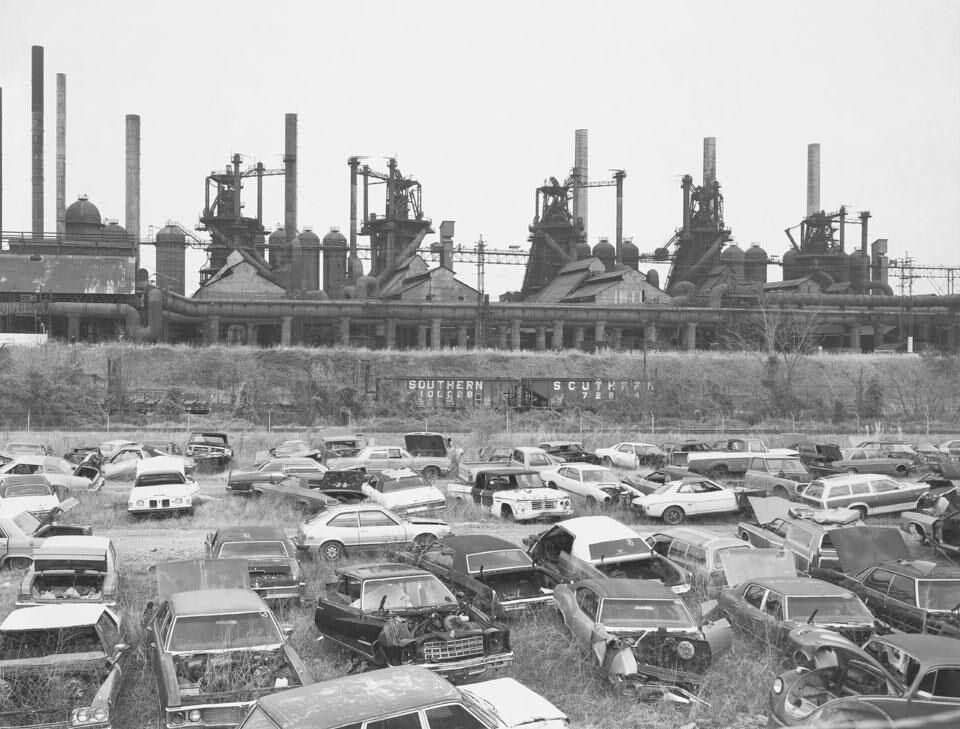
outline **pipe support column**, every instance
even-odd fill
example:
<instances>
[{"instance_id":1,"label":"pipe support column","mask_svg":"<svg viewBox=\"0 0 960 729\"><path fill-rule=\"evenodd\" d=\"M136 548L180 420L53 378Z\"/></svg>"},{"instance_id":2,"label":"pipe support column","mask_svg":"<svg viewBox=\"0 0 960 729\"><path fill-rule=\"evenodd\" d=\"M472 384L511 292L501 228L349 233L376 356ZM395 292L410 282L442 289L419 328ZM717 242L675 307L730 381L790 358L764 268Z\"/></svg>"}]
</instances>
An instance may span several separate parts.
<instances>
[{"instance_id":1,"label":"pipe support column","mask_svg":"<svg viewBox=\"0 0 960 729\"><path fill-rule=\"evenodd\" d=\"M280 336L280 342L281 346L290 346L292 342L292 325L293 319L289 316L281 317Z\"/></svg>"},{"instance_id":2,"label":"pipe support column","mask_svg":"<svg viewBox=\"0 0 960 729\"><path fill-rule=\"evenodd\" d=\"M685 327L684 345L684 349L688 351L695 351L696 347L696 338L697 322L688 322Z\"/></svg>"},{"instance_id":3,"label":"pipe support column","mask_svg":"<svg viewBox=\"0 0 960 729\"><path fill-rule=\"evenodd\" d=\"M585 328L581 326L577 326L574 330L574 347L578 349L582 348L583 343L585 338Z\"/></svg>"},{"instance_id":4,"label":"pipe support column","mask_svg":"<svg viewBox=\"0 0 960 729\"><path fill-rule=\"evenodd\" d=\"M341 317L339 322L340 332L340 344L343 346L350 346L351 325L349 317Z\"/></svg>"},{"instance_id":5,"label":"pipe support column","mask_svg":"<svg viewBox=\"0 0 960 729\"><path fill-rule=\"evenodd\" d=\"M500 324L497 328L498 341L497 342L497 348L503 350L507 349L508 345L508 328L504 325Z\"/></svg>"},{"instance_id":6,"label":"pipe support column","mask_svg":"<svg viewBox=\"0 0 960 729\"><path fill-rule=\"evenodd\" d=\"M612 329L611 335L611 347L616 351L620 351L622 348L622 328L616 327Z\"/></svg>"},{"instance_id":7,"label":"pipe support column","mask_svg":"<svg viewBox=\"0 0 960 729\"><path fill-rule=\"evenodd\" d=\"M430 349L437 350L441 348L442 322L441 318L433 318L431 320Z\"/></svg>"},{"instance_id":8,"label":"pipe support column","mask_svg":"<svg viewBox=\"0 0 960 729\"><path fill-rule=\"evenodd\" d=\"M521 321L518 319L513 319L510 323L510 348L515 351L519 351L521 347Z\"/></svg>"},{"instance_id":9,"label":"pipe support column","mask_svg":"<svg viewBox=\"0 0 960 729\"><path fill-rule=\"evenodd\" d=\"M220 318L221 317L213 315L206 318L205 325L205 337L208 344L216 344L219 340Z\"/></svg>"},{"instance_id":10,"label":"pipe support column","mask_svg":"<svg viewBox=\"0 0 960 729\"><path fill-rule=\"evenodd\" d=\"M546 328L543 326L536 326L536 348L538 351L542 351L546 349Z\"/></svg>"},{"instance_id":11,"label":"pipe support column","mask_svg":"<svg viewBox=\"0 0 960 729\"><path fill-rule=\"evenodd\" d=\"M552 349L563 349L564 345L563 328L563 321L558 319L554 321L552 336Z\"/></svg>"},{"instance_id":12,"label":"pipe support column","mask_svg":"<svg viewBox=\"0 0 960 729\"><path fill-rule=\"evenodd\" d=\"M426 349L427 343L427 325L423 324L417 324L417 348L423 350L421 349Z\"/></svg>"},{"instance_id":13,"label":"pipe support column","mask_svg":"<svg viewBox=\"0 0 960 729\"><path fill-rule=\"evenodd\" d=\"M385 325L385 345L387 349L396 349L397 322L395 319L387 319Z\"/></svg>"},{"instance_id":14,"label":"pipe support column","mask_svg":"<svg viewBox=\"0 0 960 729\"><path fill-rule=\"evenodd\" d=\"M67 317L67 331L68 339L71 343L79 341L80 337L80 319L79 315L72 315Z\"/></svg>"},{"instance_id":15,"label":"pipe support column","mask_svg":"<svg viewBox=\"0 0 960 729\"><path fill-rule=\"evenodd\" d=\"M854 324L850 326L850 350L854 353L859 353L863 350L861 348L860 325L858 324Z\"/></svg>"},{"instance_id":16,"label":"pipe support column","mask_svg":"<svg viewBox=\"0 0 960 729\"><path fill-rule=\"evenodd\" d=\"M457 344L458 348L465 349L468 347L468 330L467 326L462 325L458 327L458 342Z\"/></svg>"},{"instance_id":17,"label":"pipe support column","mask_svg":"<svg viewBox=\"0 0 960 729\"><path fill-rule=\"evenodd\" d=\"M651 322L644 326L644 338L645 346L650 347L656 347L657 343L657 331L655 325Z\"/></svg>"},{"instance_id":18,"label":"pipe support column","mask_svg":"<svg viewBox=\"0 0 960 729\"><path fill-rule=\"evenodd\" d=\"M604 346L606 343L606 321L596 321L594 328L594 339L596 346Z\"/></svg>"}]
</instances>

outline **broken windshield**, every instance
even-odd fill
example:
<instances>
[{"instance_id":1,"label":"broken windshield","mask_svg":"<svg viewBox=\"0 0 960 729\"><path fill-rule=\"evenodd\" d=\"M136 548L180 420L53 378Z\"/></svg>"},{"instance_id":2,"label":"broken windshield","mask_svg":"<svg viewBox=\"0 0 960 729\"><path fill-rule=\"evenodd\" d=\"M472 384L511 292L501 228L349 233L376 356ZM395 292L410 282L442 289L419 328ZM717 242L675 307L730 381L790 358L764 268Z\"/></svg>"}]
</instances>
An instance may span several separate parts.
<instances>
[{"instance_id":1,"label":"broken windshield","mask_svg":"<svg viewBox=\"0 0 960 729\"><path fill-rule=\"evenodd\" d=\"M0 660L14 660L55 655L102 652L103 648L95 626L87 625L75 627L34 630L6 631L0 632Z\"/></svg>"}]
</instances>

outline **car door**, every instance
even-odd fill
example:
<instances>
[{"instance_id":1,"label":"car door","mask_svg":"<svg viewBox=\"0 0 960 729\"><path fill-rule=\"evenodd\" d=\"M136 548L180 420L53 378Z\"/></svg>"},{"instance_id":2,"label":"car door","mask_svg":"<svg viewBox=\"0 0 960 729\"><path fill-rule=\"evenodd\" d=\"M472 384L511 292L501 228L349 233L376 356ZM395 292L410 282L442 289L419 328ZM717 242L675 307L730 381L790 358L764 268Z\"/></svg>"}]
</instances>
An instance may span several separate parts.
<instances>
[{"instance_id":1,"label":"car door","mask_svg":"<svg viewBox=\"0 0 960 729\"><path fill-rule=\"evenodd\" d=\"M336 515L327 522L322 529L322 541L330 540L341 542L347 549L359 547L359 539L358 516L356 511L346 511Z\"/></svg>"},{"instance_id":2,"label":"car door","mask_svg":"<svg viewBox=\"0 0 960 729\"><path fill-rule=\"evenodd\" d=\"M890 479L877 479L870 482L873 494L873 502L870 510L882 513L899 512L913 507L915 503L910 501L911 492L905 492L897 482Z\"/></svg>"},{"instance_id":3,"label":"car door","mask_svg":"<svg viewBox=\"0 0 960 729\"><path fill-rule=\"evenodd\" d=\"M362 585L359 579L351 575L340 574L335 584L331 584L321 593L315 614L315 623L319 631L355 649L364 649L358 629L361 623L362 614L360 607ZM369 643L366 652L369 653Z\"/></svg>"},{"instance_id":4,"label":"car door","mask_svg":"<svg viewBox=\"0 0 960 729\"><path fill-rule=\"evenodd\" d=\"M917 589L916 580L905 575L894 574L889 586L883 605L885 620L892 628L912 633L923 632L925 627L924 613L917 605Z\"/></svg>"},{"instance_id":5,"label":"car door","mask_svg":"<svg viewBox=\"0 0 960 729\"><path fill-rule=\"evenodd\" d=\"M579 469L571 467L562 467L557 472L556 482L559 489L569 494L576 495L580 495L582 490L580 483L581 475Z\"/></svg>"},{"instance_id":6,"label":"car door","mask_svg":"<svg viewBox=\"0 0 960 729\"><path fill-rule=\"evenodd\" d=\"M152 658L154 671L159 671L173 620L169 602L163 602L153 615L146 614L145 633L145 642ZM159 702L162 709L170 705L171 696L169 694L168 681L156 681L159 694Z\"/></svg>"},{"instance_id":7,"label":"car door","mask_svg":"<svg viewBox=\"0 0 960 729\"><path fill-rule=\"evenodd\" d=\"M633 468L636 464L636 454L634 444L628 443L624 443L619 446L613 454L612 460L616 466L627 468Z\"/></svg>"},{"instance_id":8,"label":"car door","mask_svg":"<svg viewBox=\"0 0 960 729\"><path fill-rule=\"evenodd\" d=\"M590 650L593 633L596 627L600 604L600 597L588 587L579 587L576 591L576 607L567 616L567 626L576 639L584 649Z\"/></svg>"},{"instance_id":9,"label":"car door","mask_svg":"<svg viewBox=\"0 0 960 729\"><path fill-rule=\"evenodd\" d=\"M687 515L697 514L699 507L697 497L696 499L698 482L687 482L681 484L675 491L670 503L681 506Z\"/></svg>"},{"instance_id":10,"label":"car door","mask_svg":"<svg viewBox=\"0 0 960 729\"><path fill-rule=\"evenodd\" d=\"M850 585L875 616L883 623L889 625L889 619L886 613L886 596L894 576L890 571L880 568L876 568L861 574L862 581L853 581Z\"/></svg>"},{"instance_id":11,"label":"car door","mask_svg":"<svg viewBox=\"0 0 960 729\"><path fill-rule=\"evenodd\" d=\"M387 448L387 467L390 469L399 469L405 467L414 467L414 460L412 456L401 448Z\"/></svg>"},{"instance_id":12,"label":"car door","mask_svg":"<svg viewBox=\"0 0 960 729\"><path fill-rule=\"evenodd\" d=\"M361 509L359 513L359 547L364 550L371 550L403 544L409 541L405 528L397 519L382 509Z\"/></svg>"},{"instance_id":13,"label":"car door","mask_svg":"<svg viewBox=\"0 0 960 729\"><path fill-rule=\"evenodd\" d=\"M733 492L718 485L703 481L694 483L696 513L701 514L724 512L736 510L736 498Z\"/></svg>"},{"instance_id":14,"label":"car door","mask_svg":"<svg viewBox=\"0 0 960 729\"><path fill-rule=\"evenodd\" d=\"M960 710L960 667L952 666L943 666L928 671L920 676L914 695L915 700L909 702L910 710L909 717L930 717L934 720L936 715ZM931 723L931 727L941 722L935 720Z\"/></svg>"},{"instance_id":15,"label":"car door","mask_svg":"<svg viewBox=\"0 0 960 729\"><path fill-rule=\"evenodd\" d=\"M754 584L750 584L737 589L734 604L734 609L727 611L732 621L743 631L759 639L763 639L764 621L764 615L762 611L762 606L767 590L764 586Z\"/></svg>"},{"instance_id":16,"label":"car door","mask_svg":"<svg viewBox=\"0 0 960 729\"><path fill-rule=\"evenodd\" d=\"M384 470L388 468L388 453L386 448L373 448L368 451L366 459L361 464L369 470Z\"/></svg>"},{"instance_id":17,"label":"car door","mask_svg":"<svg viewBox=\"0 0 960 729\"><path fill-rule=\"evenodd\" d=\"M762 639L771 646L778 646L784 644L787 632L784 623L784 618L786 607L786 601L784 595L770 588L765 597L762 608Z\"/></svg>"}]
</instances>

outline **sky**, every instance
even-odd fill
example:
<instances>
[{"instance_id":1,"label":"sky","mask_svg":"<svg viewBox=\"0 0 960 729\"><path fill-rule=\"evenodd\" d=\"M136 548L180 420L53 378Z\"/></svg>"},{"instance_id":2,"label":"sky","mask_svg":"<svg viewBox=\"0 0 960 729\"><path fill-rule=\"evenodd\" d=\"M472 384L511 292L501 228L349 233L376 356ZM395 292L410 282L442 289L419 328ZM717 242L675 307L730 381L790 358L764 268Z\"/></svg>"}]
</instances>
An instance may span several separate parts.
<instances>
[{"instance_id":1,"label":"sky","mask_svg":"<svg viewBox=\"0 0 960 729\"><path fill-rule=\"evenodd\" d=\"M489 248L526 247L536 188L548 177L565 178L573 164L574 129L589 129L590 179L609 179L611 168L625 168L624 233L645 253L665 243L681 223L681 175L701 181L703 136L717 137L717 173L725 199L725 220L742 248L756 242L777 256L790 246L783 231L805 215L806 144L821 143L821 207L872 211L870 239L888 238L891 257L960 267L956 213L960 192L960 3L955 0L753 0L668 2L617 0L528 2L266 2L262 1L0 0L0 85L3 95L3 228L30 230L30 45L45 46L45 228L55 230L55 73L67 74L67 205L84 192L106 217L124 222L124 118L129 112L141 115L141 237L171 219L193 228L203 206L204 177L239 153L247 164L282 167L284 113L299 114L299 224L323 234L332 226L349 227L348 155L367 155L372 168L386 169L386 157L396 156L401 172L422 182L424 211L433 221L456 220L455 243L471 248L481 236ZM613 188L590 190L589 242L615 235ZM487 266L486 289L491 295L520 288L522 267ZM270 229L283 219L282 177L265 184L265 225ZM475 286L475 266L460 263L457 276ZM188 290L204 258L190 252ZM244 196L249 215L256 210L253 184ZM916 282L915 290L942 290L943 284ZM143 264L152 269L152 250L145 249Z\"/></svg>"}]
</instances>

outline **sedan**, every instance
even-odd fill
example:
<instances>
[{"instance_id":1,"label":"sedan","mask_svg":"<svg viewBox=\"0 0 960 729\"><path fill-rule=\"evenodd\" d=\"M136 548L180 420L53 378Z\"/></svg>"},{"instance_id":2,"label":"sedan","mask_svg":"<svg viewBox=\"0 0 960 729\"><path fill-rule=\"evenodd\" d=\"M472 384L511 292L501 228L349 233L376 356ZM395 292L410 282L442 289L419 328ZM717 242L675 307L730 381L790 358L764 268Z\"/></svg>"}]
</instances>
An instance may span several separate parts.
<instances>
[{"instance_id":1,"label":"sedan","mask_svg":"<svg viewBox=\"0 0 960 729\"><path fill-rule=\"evenodd\" d=\"M157 457L179 457L184 459L184 468L187 473L192 472L196 466L194 459L177 456L154 447L135 444L127 444L120 447L110 455L102 459L100 465L101 471L105 479L132 479L135 475L139 463L144 460Z\"/></svg>"},{"instance_id":2,"label":"sedan","mask_svg":"<svg viewBox=\"0 0 960 729\"><path fill-rule=\"evenodd\" d=\"M850 473L874 473L890 475L903 476L908 474L916 468L912 458L903 458L886 456L880 448L853 448L851 449L841 449L842 458L830 464L833 469Z\"/></svg>"},{"instance_id":3,"label":"sedan","mask_svg":"<svg viewBox=\"0 0 960 729\"><path fill-rule=\"evenodd\" d=\"M325 466L309 458L295 458L280 457L268 459L254 468L232 470L228 473L226 491L249 493L256 490L256 484L276 484L294 475L321 475L328 470Z\"/></svg>"},{"instance_id":4,"label":"sedan","mask_svg":"<svg viewBox=\"0 0 960 729\"><path fill-rule=\"evenodd\" d=\"M296 549L288 537L278 526L236 526L223 528L207 535L205 545L206 557L213 559L242 559L246 561L251 588L267 602L291 601L299 606L305 587L305 581L296 554Z\"/></svg>"},{"instance_id":5,"label":"sedan","mask_svg":"<svg viewBox=\"0 0 960 729\"><path fill-rule=\"evenodd\" d=\"M395 548L411 544L424 545L450 534L450 526L442 520L421 518L406 519L384 508L362 504L350 506L344 505L326 510L306 520L300 527L294 539L295 546L302 551L318 548L321 555L328 561L337 561L346 554L374 551L385 548Z\"/></svg>"},{"instance_id":6,"label":"sedan","mask_svg":"<svg viewBox=\"0 0 960 729\"><path fill-rule=\"evenodd\" d=\"M39 518L46 516L53 509L58 506L60 500L55 490L46 477L38 475L10 475L0 477L0 513L13 517L26 511Z\"/></svg>"},{"instance_id":7,"label":"sedan","mask_svg":"<svg viewBox=\"0 0 960 729\"><path fill-rule=\"evenodd\" d=\"M575 505L591 507L598 505L612 506L629 505L634 498L643 495L640 491L623 482L612 470L604 467L575 463L561 465L555 469L541 474L549 487L560 490L568 494Z\"/></svg>"},{"instance_id":8,"label":"sedan","mask_svg":"<svg viewBox=\"0 0 960 729\"><path fill-rule=\"evenodd\" d=\"M653 493L641 496L633 500L632 505L635 510L650 517L660 518L669 525L680 525L688 516L696 516L720 513L734 513L739 511L738 497L734 491L717 484L707 479L687 479L669 482Z\"/></svg>"},{"instance_id":9,"label":"sedan","mask_svg":"<svg viewBox=\"0 0 960 729\"><path fill-rule=\"evenodd\" d=\"M64 459L54 456L47 456L25 455L16 458L0 467L0 476L7 474L20 475L43 474L54 487L62 487L71 491L97 491L104 485L104 478L97 469L89 469L83 466L75 467Z\"/></svg>"},{"instance_id":10,"label":"sedan","mask_svg":"<svg viewBox=\"0 0 960 729\"><path fill-rule=\"evenodd\" d=\"M622 442L609 447L596 449L596 455L601 458L602 464L608 467L635 468L642 465L658 466L666 461L666 455L657 445L646 443Z\"/></svg>"}]
</instances>

